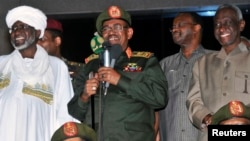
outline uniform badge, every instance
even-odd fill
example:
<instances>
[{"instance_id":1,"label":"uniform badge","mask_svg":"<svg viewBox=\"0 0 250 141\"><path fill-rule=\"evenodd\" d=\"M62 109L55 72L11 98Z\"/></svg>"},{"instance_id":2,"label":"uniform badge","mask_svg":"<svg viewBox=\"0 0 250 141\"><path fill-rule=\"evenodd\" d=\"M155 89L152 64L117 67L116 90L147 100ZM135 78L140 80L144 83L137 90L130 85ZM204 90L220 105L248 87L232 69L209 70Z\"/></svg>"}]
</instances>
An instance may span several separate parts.
<instances>
[{"instance_id":1,"label":"uniform badge","mask_svg":"<svg viewBox=\"0 0 250 141\"><path fill-rule=\"evenodd\" d=\"M114 6L110 6L112 7L109 7L108 11L108 15L112 18L120 18L121 16L121 12L119 8L120 7Z\"/></svg>"},{"instance_id":2,"label":"uniform badge","mask_svg":"<svg viewBox=\"0 0 250 141\"><path fill-rule=\"evenodd\" d=\"M128 65L124 67L123 71L130 72L141 72L142 68L143 67L138 66L137 63L128 63Z\"/></svg>"},{"instance_id":3,"label":"uniform badge","mask_svg":"<svg viewBox=\"0 0 250 141\"><path fill-rule=\"evenodd\" d=\"M238 101L231 101L229 104L229 109L231 114L235 116L239 116L243 115L244 111L244 109L242 103Z\"/></svg>"},{"instance_id":4,"label":"uniform badge","mask_svg":"<svg viewBox=\"0 0 250 141\"><path fill-rule=\"evenodd\" d=\"M64 124L63 130L66 137L67 136L72 137L72 136L76 136L78 133L78 129L75 123L71 122L67 122L69 123Z\"/></svg>"}]
</instances>

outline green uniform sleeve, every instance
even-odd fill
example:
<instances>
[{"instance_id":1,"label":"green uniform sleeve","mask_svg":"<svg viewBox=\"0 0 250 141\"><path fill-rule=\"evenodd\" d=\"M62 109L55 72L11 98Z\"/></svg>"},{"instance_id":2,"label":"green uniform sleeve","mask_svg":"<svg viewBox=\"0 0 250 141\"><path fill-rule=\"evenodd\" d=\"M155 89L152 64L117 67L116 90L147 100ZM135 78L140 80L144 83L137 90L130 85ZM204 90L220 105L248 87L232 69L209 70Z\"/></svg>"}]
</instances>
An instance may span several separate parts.
<instances>
[{"instance_id":1,"label":"green uniform sleeve","mask_svg":"<svg viewBox=\"0 0 250 141\"><path fill-rule=\"evenodd\" d=\"M68 110L69 114L73 116L75 118L81 121L84 121L86 116L85 117L86 113L87 115L90 99L89 102L84 103L80 98L81 95L84 88L85 83L88 78L87 77L90 70L87 69L86 65L85 65L81 67L80 72L76 77L73 84L74 89L74 93L75 93L73 98L69 101L68 106ZM95 61L92 62L94 63L87 64L90 65L94 64ZM96 66L92 67L95 70ZM90 68L92 68L91 67L87 67ZM96 64L98 64L97 62Z\"/></svg>"}]
</instances>

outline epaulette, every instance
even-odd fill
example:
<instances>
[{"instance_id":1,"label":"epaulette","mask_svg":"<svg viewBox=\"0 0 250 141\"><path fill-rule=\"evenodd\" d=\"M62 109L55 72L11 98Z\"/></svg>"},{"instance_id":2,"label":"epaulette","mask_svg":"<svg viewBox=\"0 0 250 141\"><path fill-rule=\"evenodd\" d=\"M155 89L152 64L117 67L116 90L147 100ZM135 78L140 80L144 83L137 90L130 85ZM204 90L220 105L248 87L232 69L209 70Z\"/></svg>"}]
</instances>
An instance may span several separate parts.
<instances>
[{"instance_id":1,"label":"epaulette","mask_svg":"<svg viewBox=\"0 0 250 141\"><path fill-rule=\"evenodd\" d=\"M79 67L84 65L84 63L76 62L74 61L70 61L63 57L60 58L68 65L73 66L79 66Z\"/></svg>"},{"instance_id":2,"label":"epaulette","mask_svg":"<svg viewBox=\"0 0 250 141\"><path fill-rule=\"evenodd\" d=\"M132 54L131 58L132 57L140 57L149 58L154 55L153 54L152 52L142 51L133 51Z\"/></svg>"},{"instance_id":3,"label":"epaulette","mask_svg":"<svg viewBox=\"0 0 250 141\"><path fill-rule=\"evenodd\" d=\"M91 54L89 57L85 58L85 63L86 65L89 61L99 58L99 55L95 54Z\"/></svg>"},{"instance_id":4,"label":"epaulette","mask_svg":"<svg viewBox=\"0 0 250 141\"><path fill-rule=\"evenodd\" d=\"M82 63L71 61L67 61L67 64L73 66L79 66L79 67L84 65L84 63Z\"/></svg>"}]
</instances>

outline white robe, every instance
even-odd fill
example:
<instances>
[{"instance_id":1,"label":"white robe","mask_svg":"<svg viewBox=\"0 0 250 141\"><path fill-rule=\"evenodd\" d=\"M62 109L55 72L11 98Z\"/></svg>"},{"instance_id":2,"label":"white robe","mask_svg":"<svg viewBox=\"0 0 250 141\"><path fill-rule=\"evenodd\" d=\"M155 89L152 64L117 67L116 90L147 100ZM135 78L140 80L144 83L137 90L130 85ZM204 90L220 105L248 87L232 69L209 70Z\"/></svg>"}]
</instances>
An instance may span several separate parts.
<instances>
[{"instance_id":1,"label":"white robe","mask_svg":"<svg viewBox=\"0 0 250 141\"><path fill-rule=\"evenodd\" d=\"M51 138L55 130L59 128L62 124L68 121L76 121L68 114L67 105L68 101L73 97L73 90L67 67L63 61L55 57L48 56L44 49L38 46L39 55L35 55L34 59L27 59L29 58L22 59L20 54L16 49L12 54L1 56L0 59L0 140L5 141L50 141Z\"/></svg>"}]
</instances>

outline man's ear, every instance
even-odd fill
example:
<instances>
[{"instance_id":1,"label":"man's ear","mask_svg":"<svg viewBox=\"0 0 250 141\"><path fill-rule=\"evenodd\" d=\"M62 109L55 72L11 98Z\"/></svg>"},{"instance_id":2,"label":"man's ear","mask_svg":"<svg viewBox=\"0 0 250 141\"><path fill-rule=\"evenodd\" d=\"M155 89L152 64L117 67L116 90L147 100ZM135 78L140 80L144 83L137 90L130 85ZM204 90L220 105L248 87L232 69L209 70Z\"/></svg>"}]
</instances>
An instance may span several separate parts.
<instances>
[{"instance_id":1,"label":"man's ear","mask_svg":"<svg viewBox=\"0 0 250 141\"><path fill-rule=\"evenodd\" d=\"M128 35L128 39L131 39L133 35L133 28L128 28L127 35Z\"/></svg>"},{"instance_id":2,"label":"man's ear","mask_svg":"<svg viewBox=\"0 0 250 141\"><path fill-rule=\"evenodd\" d=\"M240 29L240 31L243 31L245 27L245 20L240 20L240 25L239 23Z\"/></svg>"},{"instance_id":3,"label":"man's ear","mask_svg":"<svg viewBox=\"0 0 250 141\"><path fill-rule=\"evenodd\" d=\"M60 37L56 37L55 40L55 42L56 46L60 46L61 45L61 41L62 42Z\"/></svg>"},{"instance_id":4,"label":"man's ear","mask_svg":"<svg viewBox=\"0 0 250 141\"><path fill-rule=\"evenodd\" d=\"M40 39L39 38L41 33L41 30L36 30L35 28L36 34L36 38Z\"/></svg>"},{"instance_id":5,"label":"man's ear","mask_svg":"<svg viewBox=\"0 0 250 141\"><path fill-rule=\"evenodd\" d=\"M194 26L194 30L196 33L201 30L201 25L199 24L195 24Z\"/></svg>"}]
</instances>

